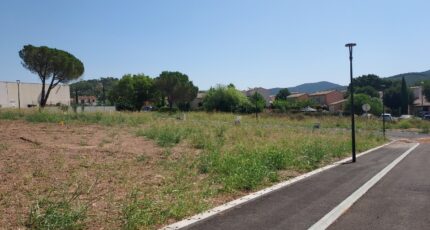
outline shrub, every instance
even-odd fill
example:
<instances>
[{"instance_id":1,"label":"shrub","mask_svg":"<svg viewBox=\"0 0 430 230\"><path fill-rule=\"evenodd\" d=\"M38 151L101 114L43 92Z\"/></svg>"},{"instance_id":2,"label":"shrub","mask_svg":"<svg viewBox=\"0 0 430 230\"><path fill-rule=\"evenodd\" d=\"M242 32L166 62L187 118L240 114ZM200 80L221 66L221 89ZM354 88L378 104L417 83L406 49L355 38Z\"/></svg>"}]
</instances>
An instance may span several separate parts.
<instances>
[{"instance_id":1,"label":"shrub","mask_svg":"<svg viewBox=\"0 0 430 230\"><path fill-rule=\"evenodd\" d=\"M247 97L243 93L236 89L232 86L224 86L220 85L210 89L207 94L203 100L203 104L204 108L208 111L213 111L234 112L236 111L241 112L248 112L252 106Z\"/></svg>"},{"instance_id":2,"label":"shrub","mask_svg":"<svg viewBox=\"0 0 430 230\"><path fill-rule=\"evenodd\" d=\"M185 135L184 131L176 126L154 126L146 130L139 130L137 133L138 136L144 136L157 142L157 144L163 147L169 147L179 143Z\"/></svg>"}]
</instances>

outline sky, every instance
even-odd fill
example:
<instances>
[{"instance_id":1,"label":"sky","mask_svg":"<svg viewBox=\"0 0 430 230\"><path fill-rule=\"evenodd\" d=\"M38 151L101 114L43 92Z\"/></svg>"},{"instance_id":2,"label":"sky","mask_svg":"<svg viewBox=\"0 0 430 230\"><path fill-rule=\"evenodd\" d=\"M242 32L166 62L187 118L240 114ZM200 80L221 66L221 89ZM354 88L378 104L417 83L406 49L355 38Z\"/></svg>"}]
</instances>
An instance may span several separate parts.
<instances>
[{"instance_id":1,"label":"sky","mask_svg":"<svg viewBox=\"0 0 430 230\"><path fill-rule=\"evenodd\" d=\"M82 61L85 67L85 72L81 79L91 79L103 77L120 77L126 74L143 73L155 78L163 71L179 71L188 75L195 85L204 90L216 85L233 83L237 88L244 89L252 87L288 87L310 82L326 81L346 85L349 81L349 66L348 51L344 44L351 42L358 43L354 50L354 77L372 73L384 77L407 72L422 72L430 69L430 1L426 0L277 0L139 0L133 1L87 0L60 1L56 0L1 0L0 8L0 81L39 82L39 78L22 67L18 52L25 45L46 46L67 51Z\"/></svg>"}]
</instances>

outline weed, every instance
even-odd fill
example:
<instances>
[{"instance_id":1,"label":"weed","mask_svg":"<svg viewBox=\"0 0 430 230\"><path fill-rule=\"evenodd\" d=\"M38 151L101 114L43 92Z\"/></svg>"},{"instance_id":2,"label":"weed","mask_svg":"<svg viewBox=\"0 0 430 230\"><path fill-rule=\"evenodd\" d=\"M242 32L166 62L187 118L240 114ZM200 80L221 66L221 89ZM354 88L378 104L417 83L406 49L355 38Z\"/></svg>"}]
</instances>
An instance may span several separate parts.
<instances>
[{"instance_id":1,"label":"weed","mask_svg":"<svg viewBox=\"0 0 430 230\"><path fill-rule=\"evenodd\" d=\"M155 140L157 144L163 147L169 147L178 144L184 136L184 133L182 129L178 127L173 126L169 126L165 125L167 126L156 127L156 126L150 128L146 130L139 130L137 133L138 136L144 136L150 139L151 139Z\"/></svg>"},{"instance_id":2,"label":"weed","mask_svg":"<svg viewBox=\"0 0 430 230\"><path fill-rule=\"evenodd\" d=\"M427 125L423 126L420 133L427 134L430 132L430 125Z\"/></svg>"},{"instance_id":3,"label":"weed","mask_svg":"<svg viewBox=\"0 0 430 230\"><path fill-rule=\"evenodd\" d=\"M147 160L147 156L146 156L142 154L136 157L137 162L146 162Z\"/></svg>"},{"instance_id":4,"label":"weed","mask_svg":"<svg viewBox=\"0 0 430 230\"><path fill-rule=\"evenodd\" d=\"M48 175L39 167L38 167L33 171L32 176L35 177L45 177Z\"/></svg>"},{"instance_id":5,"label":"weed","mask_svg":"<svg viewBox=\"0 0 430 230\"><path fill-rule=\"evenodd\" d=\"M81 139L79 143L80 146L88 146L88 144L87 140L83 139Z\"/></svg>"},{"instance_id":6,"label":"weed","mask_svg":"<svg viewBox=\"0 0 430 230\"><path fill-rule=\"evenodd\" d=\"M26 227L30 229L85 229L85 221L87 217L86 212L87 214L88 205L84 205L79 203L78 199L82 193L76 192L68 198L65 196L59 197L61 198L45 197L41 198L31 205L29 214L28 218L26 222Z\"/></svg>"},{"instance_id":7,"label":"weed","mask_svg":"<svg viewBox=\"0 0 430 230\"><path fill-rule=\"evenodd\" d=\"M127 202L123 208L122 213L123 229L130 230L138 229L143 226L149 226L154 225L164 220L159 218L163 216L162 211L159 206L157 206L155 202L148 199L147 198L139 199L140 191L135 190L128 196Z\"/></svg>"},{"instance_id":8,"label":"weed","mask_svg":"<svg viewBox=\"0 0 430 230\"><path fill-rule=\"evenodd\" d=\"M0 151L8 150L8 145L4 143L0 143Z\"/></svg>"}]
</instances>

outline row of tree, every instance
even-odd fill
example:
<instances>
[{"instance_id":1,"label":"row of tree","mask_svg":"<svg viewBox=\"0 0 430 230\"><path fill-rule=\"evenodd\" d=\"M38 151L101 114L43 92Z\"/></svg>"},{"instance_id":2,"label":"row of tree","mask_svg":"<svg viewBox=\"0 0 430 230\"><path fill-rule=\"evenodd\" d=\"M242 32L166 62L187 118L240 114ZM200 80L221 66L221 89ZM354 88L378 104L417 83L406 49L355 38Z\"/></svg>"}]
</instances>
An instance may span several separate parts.
<instances>
[{"instance_id":1,"label":"row of tree","mask_svg":"<svg viewBox=\"0 0 430 230\"><path fill-rule=\"evenodd\" d=\"M358 113L362 113L361 105L366 103L371 105L371 113L379 115L382 111L382 103L379 92L383 92L383 100L385 107L387 107L389 111L396 115L407 114L409 106L413 104L415 98L412 90L408 87L404 78L400 81L394 81L387 79L380 78L379 76L372 74L364 75L353 79L354 89L355 94L354 98L357 98L354 103L356 107L354 110ZM348 94L347 98L349 99L346 107L346 111L349 111L350 107L350 98Z\"/></svg>"},{"instance_id":2,"label":"row of tree","mask_svg":"<svg viewBox=\"0 0 430 230\"><path fill-rule=\"evenodd\" d=\"M144 104L145 103L155 104L159 106L165 106L165 101L170 109L171 109L175 106L186 111L190 106L190 102L196 98L199 89L189 80L188 76L179 72L174 72L164 71L157 78L152 78L143 74L131 75L124 75L111 89L108 94L108 100L116 106L118 110L140 111Z\"/></svg>"},{"instance_id":3,"label":"row of tree","mask_svg":"<svg viewBox=\"0 0 430 230\"><path fill-rule=\"evenodd\" d=\"M189 109L191 101L196 97L198 90L185 74L178 72L172 72L164 71L155 79L143 74L131 75L126 75L119 79L109 77L96 80L90 80L78 82L71 84L71 97L81 95L92 96L97 95L97 99L105 104L113 104L120 110L127 110L136 111L141 109L145 102L151 102L164 107L166 100L170 110L175 106L183 110ZM84 65L80 60L68 52L44 46L38 47L26 44L19 52L23 67L38 75L42 83L40 106L44 107L53 88L59 84L66 83L78 79L84 72ZM391 81L372 74L361 76L353 80L358 107L365 103L371 104L373 114L378 114L380 106L378 106L379 92L384 91L383 99L384 103L393 113L404 114L408 113L408 106L412 104L415 98L412 92L407 86L404 78L400 81ZM210 89L203 101L203 107L208 111L220 111L257 112L262 111L266 103L262 95L256 92L248 98L231 84L227 86L218 86ZM289 93L288 89L283 89L277 95L273 107L284 111L314 105L312 101L297 101L287 100ZM423 93L430 99L430 80L423 84ZM354 111L361 111L360 107Z\"/></svg>"}]
</instances>

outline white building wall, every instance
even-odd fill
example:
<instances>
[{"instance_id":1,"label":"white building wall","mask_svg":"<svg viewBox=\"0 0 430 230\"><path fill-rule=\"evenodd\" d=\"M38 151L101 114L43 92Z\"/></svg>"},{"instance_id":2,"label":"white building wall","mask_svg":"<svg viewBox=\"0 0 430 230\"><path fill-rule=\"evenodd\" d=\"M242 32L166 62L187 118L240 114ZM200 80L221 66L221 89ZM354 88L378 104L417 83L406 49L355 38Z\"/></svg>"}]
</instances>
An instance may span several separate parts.
<instances>
[{"instance_id":1,"label":"white building wall","mask_svg":"<svg viewBox=\"0 0 430 230\"><path fill-rule=\"evenodd\" d=\"M0 103L1 107L5 107L8 103L8 98L6 83L4 82L0 82Z\"/></svg>"},{"instance_id":2,"label":"white building wall","mask_svg":"<svg viewBox=\"0 0 430 230\"><path fill-rule=\"evenodd\" d=\"M20 100L21 108L26 108L30 105L38 105L40 99L42 84L34 83L20 83ZM18 107L18 86L16 82L0 82L0 104L3 108ZM59 85L52 89L47 102L47 105L54 105L58 103L65 105L70 105L70 89L68 85ZM46 90L48 87L46 85Z\"/></svg>"}]
</instances>

